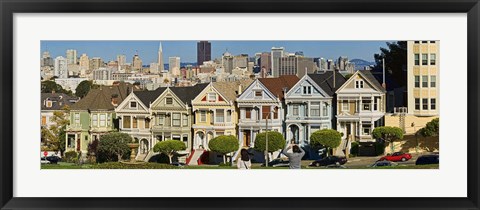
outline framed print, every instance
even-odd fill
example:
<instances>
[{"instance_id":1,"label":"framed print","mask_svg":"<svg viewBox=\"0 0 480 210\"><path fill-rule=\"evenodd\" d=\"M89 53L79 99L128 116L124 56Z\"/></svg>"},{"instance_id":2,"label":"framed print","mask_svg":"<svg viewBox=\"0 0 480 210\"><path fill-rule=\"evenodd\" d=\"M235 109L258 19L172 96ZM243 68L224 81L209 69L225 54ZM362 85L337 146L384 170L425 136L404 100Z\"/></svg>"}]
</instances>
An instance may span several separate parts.
<instances>
[{"instance_id":1,"label":"framed print","mask_svg":"<svg viewBox=\"0 0 480 210\"><path fill-rule=\"evenodd\" d=\"M1 209L63 209L74 208L97 209L209 209L213 208L232 209L331 209L389 208L398 209L478 209L478 48L478 0L459 2L448 0L402 2L392 1L259 1L255 2L235 1L115 1L75 2L41 1L2 1L1 63L2 67L1 192Z\"/></svg>"}]
</instances>

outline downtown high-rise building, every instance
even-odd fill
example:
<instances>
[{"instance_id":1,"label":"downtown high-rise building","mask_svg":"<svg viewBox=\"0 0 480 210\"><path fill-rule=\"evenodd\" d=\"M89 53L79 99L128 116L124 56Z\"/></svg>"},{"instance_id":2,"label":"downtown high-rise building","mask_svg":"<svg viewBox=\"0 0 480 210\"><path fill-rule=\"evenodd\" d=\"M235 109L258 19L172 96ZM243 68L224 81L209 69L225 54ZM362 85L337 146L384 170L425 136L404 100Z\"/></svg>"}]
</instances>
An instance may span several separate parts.
<instances>
[{"instance_id":1,"label":"downtown high-rise building","mask_svg":"<svg viewBox=\"0 0 480 210\"><path fill-rule=\"evenodd\" d=\"M158 51L157 68L158 68L157 73L159 72L163 72L164 70L163 52L162 46L161 42L160 42Z\"/></svg>"},{"instance_id":2,"label":"downtown high-rise building","mask_svg":"<svg viewBox=\"0 0 480 210\"><path fill-rule=\"evenodd\" d=\"M66 54L67 64L76 64L77 62L77 51L74 49L68 49L67 51L66 49Z\"/></svg>"},{"instance_id":3,"label":"downtown high-rise building","mask_svg":"<svg viewBox=\"0 0 480 210\"><path fill-rule=\"evenodd\" d=\"M99 69L99 68L104 66L104 64L102 58L98 57L94 57L90 60L89 65L90 70L94 70Z\"/></svg>"},{"instance_id":4,"label":"downtown high-rise building","mask_svg":"<svg viewBox=\"0 0 480 210\"><path fill-rule=\"evenodd\" d=\"M263 76L262 77L266 75L268 73L270 73L271 69L271 54L268 52L263 52L260 56L259 65Z\"/></svg>"},{"instance_id":5,"label":"downtown high-rise building","mask_svg":"<svg viewBox=\"0 0 480 210\"><path fill-rule=\"evenodd\" d=\"M211 43L207 41L201 41L197 42L197 66L198 66L202 65L204 61L210 61L211 59Z\"/></svg>"},{"instance_id":6,"label":"downtown high-rise building","mask_svg":"<svg viewBox=\"0 0 480 210\"><path fill-rule=\"evenodd\" d=\"M59 78L68 78L67 61L67 59L66 58L62 56L59 56L55 58L54 63L54 76L55 76Z\"/></svg>"},{"instance_id":7,"label":"downtown high-rise building","mask_svg":"<svg viewBox=\"0 0 480 210\"><path fill-rule=\"evenodd\" d=\"M169 57L169 71L171 75L178 76L180 75L180 57Z\"/></svg>"},{"instance_id":8,"label":"downtown high-rise building","mask_svg":"<svg viewBox=\"0 0 480 210\"><path fill-rule=\"evenodd\" d=\"M142 69L142 61L138 54L138 52L135 52L137 53L133 56L132 63L132 70L135 71L141 71Z\"/></svg>"},{"instance_id":9,"label":"downtown high-rise building","mask_svg":"<svg viewBox=\"0 0 480 210\"><path fill-rule=\"evenodd\" d=\"M53 60L50 55L51 54L47 51L45 51L44 53L43 51L41 62L41 67L48 66L53 66L54 64Z\"/></svg>"},{"instance_id":10,"label":"downtown high-rise building","mask_svg":"<svg viewBox=\"0 0 480 210\"><path fill-rule=\"evenodd\" d=\"M232 73L233 68L233 61L234 57L227 51L222 56L222 65L225 73Z\"/></svg>"},{"instance_id":11,"label":"downtown high-rise building","mask_svg":"<svg viewBox=\"0 0 480 210\"><path fill-rule=\"evenodd\" d=\"M125 72L126 68L126 55L122 54L121 54L117 55L118 70L121 72Z\"/></svg>"},{"instance_id":12,"label":"downtown high-rise building","mask_svg":"<svg viewBox=\"0 0 480 210\"><path fill-rule=\"evenodd\" d=\"M279 71L280 62L280 58L284 57L284 48L282 47L276 48L278 47L272 47L271 50L271 74L273 77L277 77L280 76Z\"/></svg>"},{"instance_id":13,"label":"downtown high-rise building","mask_svg":"<svg viewBox=\"0 0 480 210\"><path fill-rule=\"evenodd\" d=\"M233 57L233 68L246 68L248 64L248 55L246 54L240 54L242 55L237 55Z\"/></svg>"},{"instance_id":14,"label":"downtown high-rise building","mask_svg":"<svg viewBox=\"0 0 480 210\"><path fill-rule=\"evenodd\" d=\"M79 59L79 67L81 71L84 70L89 70L90 66L89 57L85 53L81 55Z\"/></svg>"}]
</instances>

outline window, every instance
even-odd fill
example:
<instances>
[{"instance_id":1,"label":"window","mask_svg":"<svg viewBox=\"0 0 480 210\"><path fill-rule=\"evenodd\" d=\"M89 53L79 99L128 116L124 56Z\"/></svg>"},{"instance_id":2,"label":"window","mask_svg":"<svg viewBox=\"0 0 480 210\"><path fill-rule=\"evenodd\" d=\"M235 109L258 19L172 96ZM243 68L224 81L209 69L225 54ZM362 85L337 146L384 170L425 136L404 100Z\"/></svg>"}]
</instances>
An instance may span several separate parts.
<instances>
[{"instance_id":1,"label":"window","mask_svg":"<svg viewBox=\"0 0 480 210\"><path fill-rule=\"evenodd\" d=\"M75 113L74 116L75 124L80 124L80 114L79 113Z\"/></svg>"},{"instance_id":2,"label":"window","mask_svg":"<svg viewBox=\"0 0 480 210\"><path fill-rule=\"evenodd\" d=\"M137 117L133 117L133 124L132 128L138 128L138 122Z\"/></svg>"},{"instance_id":3,"label":"window","mask_svg":"<svg viewBox=\"0 0 480 210\"><path fill-rule=\"evenodd\" d=\"M323 103L322 110L322 116L326 117L326 115L327 117L329 113L328 112L328 104L327 103Z\"/></svg>"},{"instance_id":4,"label":"window","mask_svg":"<svg viewBox=\"0 0 480 210\"><path fill-rule=\"evenodd\" d=\"M415 110L420 110L420 99L419 98L415 98Z\"/></svg>"},{"instance_id":5,"label":"window","mask_svg":"<svg viewBox=\"0 0 480 210\"><path fill-rule=\"evenodd\" d=\"M349 101L345 100L342 102L342 111L349 111Z\"/></svg>"},{"instance_id":6,"label":"window","mask_svg":"<svg viewBox=\"0 0 480 210\"><path fill-rule=\"evenodd\" d=\"M265 119L269 118L269 114L271 109L270 106L262 106L262 119Z\"/></svg>"},{"instance_id":7,"label":"window","mask_svg":"<svg viewBox=\"0 0 480 210\"><path fill-rule=\"evenodd\" d=\"M428 99L424 98L423 100L422 98L422 109L424 110L428 110Z\"/></svg>"},{"instance_id":8,"label":"window","mask_svg":"<svg viewBox=\"0 0 480 210\"><path fill-rule=\"evenodd\" d=\"M371 105L371 99L363 99L362 102L363 106L363 110L368 111L370 111Z\"/></svg>"},{"instance_id":9,"label":"window","mask_svg":"<svg viewBox=\"0 0 480 210\"><path fill-rule=\"evenodd\" d=\"M163 125L165 122L164 123L165 119L165 115L164 114L160 114L158 118L158 123L159 125Z\"/></svg>"},{"instance_id":10,"label":"window","mask_svg":"<svg viewBox=\"0 0 480 210\"><path fill-rule=\"evenodd\" d=\"M299 114L299 105L298 104L294 104L292 108L294 110L292 111L294 116L298 116Z\"/></svg>"},{"instance_id":11,"label":"window","mask_svg":"<svg viewBox=\"0 0 480 210\"><path fill-rule=\"evenodd\" d=\"M41 126L42 125L46 125L46 121L47 117L46 116L42 116Z\"/></svg>"},{"instance_id":12,"label":"window","mask_svg":"<svg viewBox=\"0 0 480 210\"><path fill-rule=\"evenodd\" d=\"M371 135L371 124L363 124L362 127L362 135Z\"/></svg>"},{"instance_id":13,"label":"window","mask_svg":"<svg viewBox=\"0 0 480 210\"><path fill-rule=\"evenodd\" d=\"M224 114L224 109L217 109L215 115L215 121L218 122L223 122L221 123L225 122L224 119L225 121L224 117L225 113Z\"/></svg>"},{"instance_id":14,"label":"window","mask_svg":"<svg viewBox=\"0 0 480 210\"><path fill-rule=\"evenodd\" d=\"M422 41L422 43L428 43L428 41Z\"/></svg>"},{"instance_id":15,"label":"window","mask_svg":"<svg viewBox=\"0 0 480 210\"><path fill-rule=\"evenodd\" d=\"M430 41L430 43L436 43L436 41Z\"/></svg>"},{"instance_id":16,"label":"window","mask_svg":"<svg viewBox=\"0 0 480 210\"><path fill-rule=\"evenodd\" d=\"M173 126L178 127L180 126L181 120L181 114L179 113L175 113L173 114L172 115L172 122Z\"/></svg>"},{"instance_id":17,"label":"window","mask_svg":"<svg viewBox=\"0 0 480 210\"><path fill-rule=\"evenodd\" d=\"M131 128L131 117L129 116L124 116L123 119L123 128Z\"/></svg>"},{"instance_id":18,"label":"window","mask_svg":"<svg viewBox=\"0 0 480 210\"><path fill-rule=\"evenodd\" d=\"M95 114L91 117L93 118L92 122L93 126L98 126L98 116L99 115Z\"/></svg>"},{"instance_id":19,"label":"window","mask_svg":"<svg viewBox=\"0 0 480 210\"><path fill-rule=\"evenodd\" d=\"M421 42L419 41L414 41L415 44L419 44Z\"/></svg>"},{"instance_id":20,"label":"window","mask_svg":"<svg viewBox=\"0 0 480 210\"><path fill-rule=\"evenodd\" d=\"M188 115L184 114L183 117L183 126L188 126Z\"/></svg>"},{"instance_id":21,"label":"window","mask_svg":"<svg viewBox=\"0 0 480 210\"><path fill-rule=\"evenodd\" d=\"M303 94L311 94L311 86L303 86Z\"/></svg>"},{"instance_id":22,"label":"window","mask_svg":"<svg viewBox=\"0 0 480 210\"><path fill-rule=\"evenodd\" d=\"M200 122L206 122L206 111L200 111Z\"/></svg>"},{"instance_id":23,"label":"window","mask_svg":"<svg viewBox=\"0 0 480 210\"><path fill-rule=\"evenodd\" d=\"M378 109L378 104L380 100L380 97L374 97L374 103L373 110L377 111Z\"/></svg>"},{"instance_id":24,"label":"window","mask_svg":"<svg viewBox=\"0 0 480 210\"><path fill-rule=\"evenodd\" d=\"M216 101L216 93L208 93L208 101L213 102L211 101Z\"/></svg>"},{"instance_id":25,"label":"window","mask_svg":"<svg viewBox=\"0 0 480 210\"><path fill-rule=\"evenodd\" d=\"M143 127L146 129L150 128L150 119L149 118L145 118L144 121L145 125L144 123L145 126Z\"/></svg>"},{"instance_id":26,"label":"window","mask_svg":"<svg viewBox=\"0 0 480 210\"><path fill-rule=\"evenodd\" d=\"M274 107L274 119L278 119L279 109L278 107Z\"/></svg>"},{"instance_id":27,"label":"window","mask_svg":"<svg viewBox=\"0 0 480 210\"><path fill-rule=\"evenodd\" d=\"M415 65L420 65L419 56L419 54L414 54L415 61Z\"/></svg>"},{"instance_id":28,"label":"window","mask_svg":"<svg viewBox=\"0 0 480 210\"><path fill-rule=\"evenodd\" d=\"M430 101L431 110L435 110L436 108L436 99L435 98L431 98Z\"/></svg>"},{"instance_id":29,"label":"window","mask_svg":"<svg viewBox=\"0 0 480 210\"><path fill-rule=\"evenodd\" d=\"M111 114L108 114L107 117L107 126L110 126L111 124Z\"/></svg>"},{"instance_id":30,"label":"window","mask_svg":"<svg viewBox=\"0 0 480 210\"><path fill-rule=\"evenodd\" d=\"M262 91L255 91L255 97L262 97Z\"/></svg>"},{"instance_id":31,"label":"window","mask_svg":"<svg viewBox=\"0 0 480 210\"><path fill-rule=\"evenodd\" d=\"M46 101L46 107L52 107L52 101Z\"/></svg>"},{"instance_id":32,"label":"window","mask_svg":"<svg viewBox=\"0 0 480 210\"><path fill-rule=\"evenodd\" d=\"M365 87L364 86L363 80L358 80L356 81L355 82L355 88L357 89Z\"/></svg>"},{"instance_id":33,"label":"window","mask_svg":"<svg viewBox=\"0 0 480 210\"><path fill-rule=\"evenodd\" d=\"M70 148L74 148L75 146L75 141L74 137L70 136L69 135L68 140L67 147Z\"/></svg>"},{"instance_id":34,"label":"window","mask_svg":"<svg viewBox=\"0 0 480 210\"><path fill-rule=\"evenodd\" d=\"M136 108L137 107L137 103L133 101L131 102L130 103L130 108Z\"/></svg>"},{"instance_id":35,"label":"window","mask_svg":"<svg viewBox=\"0 0 480 210\"><path fill-rule=\"evenodd\" d=\"M173 103L173 98L169 98L171 97L167 98L166 99L166 104L168 105L172 105Z\"/></svg>"},{"instance_id":36,"label":"window","mask_svg":"<svg viewBox=\"0 0 480 210\"><path fill-rule=\"evenodd\" d=\"M427 65L428 63L428 54L422 54L422 65Z\"/></svg>"},{"instance_id":37,"label":"window","mask_svg":"<svg viewBox=\"0 0 480 210\"><path fill-rule=\"evenodd\" d=\"M436 65L436 54L430 54L430 65Z\"/></svg>"},{"instance_id":38,"label":"window","mask_svg":"<svg viewBox=\"0 0 480 210\"><path fill-rule=\"evenodd\" d=\"M101 127L105 127L106 125L106 115L105 114L101 114L100 117L100 125Z\"/></svg>"},{"instance_id":39,"label":"window","mask_svg":"<svg viewBox=\"0 0 480 210\"><path fill-rule=\"evenodd\" d=\"M422 76L422 87L428 87L428 76Z\"/></svg>"},{"instance_id":40,"label":"window","mask_svg":"<svg viewBox=\"0 0 480 210\"><path fill-rule=\"evenodd\" d=\"M246 108L245 111L245 118L247 119L251 119L251 108Z\"/></svg>"},{"instance_id":41,"label":"window","mask_svg":"<svg viewBox=\"0 0 480 210\"><path fill-rule=\"evenodd\" d=\"M310 115L313 116L320 116L320 102L312 102L310 108Z\"/></svg>"},{"instance_id":42,"label":"window","mask_svg":"<svg viewBox=\"0 0 480 210\"><path fill-rule=\"evenodd\" d=\"M415 86L413 87L419 88L420 86L420 76L415 76Z\"/></svg>"},{"instance_id":43,"label":"window","mask_svg":"<svg viewBox=\"0 0 480 210\"><path fill-rule=\"evenodd\" d=\"M436 87L436 76L430 76L430 87Z\"/></svg>"},{"instance_id":44,"label":"window","mask_svg":"<svg viewBox=\"0 0 480 210\"><path fill-rule=\"evenodd\" d=\"M227 112L226 122L231 122L232 121L231 116L232 116L232 112L233 111L229 110Z\"/></svg>"}]
</instances>

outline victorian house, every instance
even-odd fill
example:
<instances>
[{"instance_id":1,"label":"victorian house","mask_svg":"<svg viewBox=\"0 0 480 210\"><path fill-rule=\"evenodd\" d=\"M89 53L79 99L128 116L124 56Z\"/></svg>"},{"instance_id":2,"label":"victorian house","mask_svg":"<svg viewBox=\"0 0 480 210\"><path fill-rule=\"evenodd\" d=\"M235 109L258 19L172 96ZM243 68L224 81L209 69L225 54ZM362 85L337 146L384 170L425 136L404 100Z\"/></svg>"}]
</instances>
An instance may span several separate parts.
<instances>
[{"instance_id":1,"label":"victorian house","mask_svg":"<svg viewBox=\"0 0 480 210\"><path fill-rule=\"evenodd\" d=\"M70 112L70 122L66 129L66 151L71 151L82 152L83 156L87 154L88 148L88 144L95 140L99 140L100 136L109 132L114 131L119 129L118 122L116 118L115 108L127 97L129 92L133 91L135 87L129 83L117 82L112 86L102 86L97 89L91 89L87 95L72 106Z\"/></svg>"},{"instance_id":2,"label":"victorian house","mask_svg":"<svg viewBox=\"0 0 480 210\"><path fill-rule=\"evenodd\" d=\"M357 71L335 92L337 96L337 109L336 113L337 123L337 130L343 134L342 139L346 140L345 146L347 151L349 150L351 141L366 142L372 142L376 140L372 138L371 133L375 127L382 126L384 125L385 106L385 89L375 78L370 71L366 70Z\"/></svg>"},{"instance_id":3,"label":"victorian house","mask_svg":"<svg viewBox=\"0 0 480 210\"><path fill-rule=\"evenodd\" d=\"M287 114L285 119L286 127L286 139L294 142L303 146L310 144L310 135L317 130L323 129L332 128L332 95L329 94L308 75L305 75L289 90L285 96L285 100L287 107Z\"/></svg>"},{"instance_id":4,"label":"victorian house","mask_svg":"<svg viewBox=\"0 0 480 210\"><path fill-rule=\"evenodd\" d=\"M244 148L254 147L255 138L257 134L266 130L274 130L283 133L282 120L284 113L281 100L276 95L271 92L257 79L244 90L236 100L239 113L238 133L239 145Z\"/></svg>"}]
</instances>

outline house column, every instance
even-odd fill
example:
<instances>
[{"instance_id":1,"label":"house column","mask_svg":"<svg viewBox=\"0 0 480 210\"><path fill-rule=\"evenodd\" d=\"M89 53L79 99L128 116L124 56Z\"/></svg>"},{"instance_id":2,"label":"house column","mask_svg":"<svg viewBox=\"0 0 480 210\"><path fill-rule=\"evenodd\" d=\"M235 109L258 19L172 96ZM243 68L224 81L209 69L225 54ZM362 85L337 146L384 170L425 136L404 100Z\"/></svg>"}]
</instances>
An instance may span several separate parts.
<instances>
[{"instance_id":1,"label":"house column","mask_svg":"<svg viewBox=\"0 0 480 210\"><path fill-rule=\"evenodd\" d=\"M373 93L371 96L371 97L370 111L374 112L373 111L373 105L375 104L374 99Z\"/></svg>"}]
</instances>

